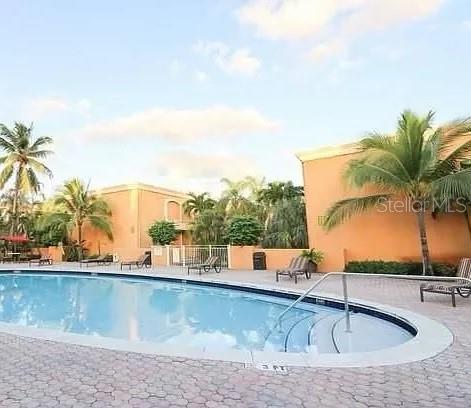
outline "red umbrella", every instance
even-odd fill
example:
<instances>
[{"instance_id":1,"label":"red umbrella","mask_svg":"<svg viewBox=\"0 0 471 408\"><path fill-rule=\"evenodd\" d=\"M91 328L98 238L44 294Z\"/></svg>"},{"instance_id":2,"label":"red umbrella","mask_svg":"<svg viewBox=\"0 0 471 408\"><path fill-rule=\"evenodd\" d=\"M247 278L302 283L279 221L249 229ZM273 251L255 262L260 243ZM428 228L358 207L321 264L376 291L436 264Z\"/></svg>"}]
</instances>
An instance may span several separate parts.
<instances>
[{"instance_id":1,"label":"red umbrella","mask_svg":"<svg viewBox=\"0 0 471 408\"><path fill-rule=\"evenodd\" d=\"M20 243L29 242L29 238L25 235L9 235L11 236L6 236L0 237L0 239L11 242L15 242Z\"/></svg>"}]
</instances>

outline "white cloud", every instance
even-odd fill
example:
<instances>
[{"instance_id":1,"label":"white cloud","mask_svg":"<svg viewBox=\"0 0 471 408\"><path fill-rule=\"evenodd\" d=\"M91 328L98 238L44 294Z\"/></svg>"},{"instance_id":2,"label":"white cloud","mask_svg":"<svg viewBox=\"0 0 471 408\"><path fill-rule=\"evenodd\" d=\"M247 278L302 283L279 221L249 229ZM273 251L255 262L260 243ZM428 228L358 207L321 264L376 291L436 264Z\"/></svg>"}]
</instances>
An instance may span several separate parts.
<instances>
[{"instance_id":1,"label":"white cloud","mask_svg":"<svg viewBox=\"0 0 471 408\"><path fill-rule=\"evenodd\" d=\"M194 76L195 80L200 83L205 82L208 80L208 76L206 72L202 71L195 71Z\"/></svg>"},{"instance_id":2,"label":"white cloud","mask_svg":"<svg viewBox=\"0 0 471 408\"><path fill-rule=\"evenodd\" d=\"M471 20L466 20L462 22L462 28L466 30L471 30Z\"/></svg>"},{"instance_id":3,"label":"white cloud","mask_svg":"<svg viewBox=\"0 0 471 408\"><path fill-rule=\"evenodd\" d=\"M158 175L176 178L203 178L210 179L214 178L219 181L222 177L235 178L239 178L245 175L259 173L253 158L238 156L230 154L213 152L209 153L197 153L185 150L174 150L163 153L157 157L157 169Z\"/></svg>"},{"instance_id":4,"label":"white cloud","mask_svg":"<svg viewBox=\"0 0 471 408\"><path fill-rule=\"evenodd\" d=\"M198 53L212 58L217 66L227 73L232 74L237 74L247 76L252 76L257 73L261 66L261 61L253 55L249 49L245 48L240 48L233 50L227 45L221 42L205 42L201 41L194 45L193 50Z\"/></svg>"},{"instance_id":5,"label":"white cloud","mask_svg":"<svg viewBox=\"0 0 471 408\"><path fill-rule=\"evenodd\" d=\"M156 174L162 184L171 186L182 191L189 191L200 192L207 191L217 195L221 192L222 186L220 180L223 176L232 179L239 179L248 175L257 176L261 176L261 172L257 165L256 161L252 157L230 154L223 152L212 151L209 153L202 153L180 149L164 152L157 157L155 165L150 170L151 173Z\"/></svg>"},{"instance_id":6,"label":"white cloud","mask_svg":"<svg viewBox=\"0 0 471 408\"><path fill-rule=\"evenodd\" d=\"M307 40L315 43L310 53L313 59L317 60L334 56L342 52L356 37L369 33L388 29L401 24L429 16L437 12L446 0L275 0L271 1L263 0L252 0L240 8L237 12L238 19L241 23L253 26L259 34L267 38L285 40Z\"/></svg>"},{"instance_id":7,"label":"white cloud","mask_svg":"<svg viewBox=\"0 0 471 408\"><path fill-rule=\"evenodd\" d=\"M23 107L23 112L25 116L34 120L57 114L64 113L87 114L91 107L91 102L87 99L81 99L76 101L72 101L59 97L45 97L43 98L33 98L26 101Z\"/></svg>"},{"instance_id":8,"label":"white cloud","mask_svg":"<svg viewBox=\"0 0 471 408\"><path fill-rule=\"evenodd\" d=\"M173 109L156 107L134 114L90 125L80 130L79 134L91 137L129 137L152 136L174 141L179 140L183 141L214 137L224 137L251 134L262 134L272 132L278 128L278 124L264 116L256 110L251 108L242 109L225 106L212 106L207 108L197 109Z\"/></svg>"}]
</instances>

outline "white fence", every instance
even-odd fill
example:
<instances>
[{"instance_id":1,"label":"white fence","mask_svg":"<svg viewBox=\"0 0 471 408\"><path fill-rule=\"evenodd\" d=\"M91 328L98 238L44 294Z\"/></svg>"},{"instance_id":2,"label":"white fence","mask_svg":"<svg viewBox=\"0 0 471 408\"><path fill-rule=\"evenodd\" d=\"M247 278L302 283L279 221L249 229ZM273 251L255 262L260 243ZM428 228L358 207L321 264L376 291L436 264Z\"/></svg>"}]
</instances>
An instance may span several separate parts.
<instances>
[{"instance_id":1,"label":"white fence","mask_svg":"<svg viewBox=\"0 0 471 408\"><path fill-rule=\"evenodd\" d=\"M170 266L186 266L204 263L210 256L218 256L222 267L226 268L230 267L229 262L229 246L223 245L192 245L174 246L172 245L167 248L168 252L167 263Z\"/></svg>"}]
</instances>

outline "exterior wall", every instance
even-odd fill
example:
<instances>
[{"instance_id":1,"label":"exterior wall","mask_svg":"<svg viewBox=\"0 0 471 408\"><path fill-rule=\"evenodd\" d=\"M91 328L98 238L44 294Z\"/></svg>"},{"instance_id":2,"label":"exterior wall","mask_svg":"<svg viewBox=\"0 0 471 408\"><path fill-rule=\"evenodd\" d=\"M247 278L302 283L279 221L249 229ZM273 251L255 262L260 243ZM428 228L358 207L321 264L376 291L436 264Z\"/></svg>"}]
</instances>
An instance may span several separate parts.
<instances>
[{"instance_id":1,"label":"exterior wall","mask_svg":"<svg viewBox=\"0 0 471 408\"><path fill-rule=\"evenodd\" d=\"M231 269L249 270L253 270L253 261L252 257L254 250L254 246L230 246L230 260L229 264Z\"/></svg>"},{"instance_id":2,"label":"exterior wall","mask_svg":"<svg viewBox=\"0 0 471 408\"><path fill-rule=\"evenodd\" d=\"M262 249L261 251L265 252L266 256L266 262L268 270L273 270L285 268L288 266L292 258L301 255L302 249Z\"/></svg>"},{"instance_id":3,"label":"exterior wall","mask_svg":"<svg viewBox=\"0 0 471 408\"><path fill-rule=\"evenodd\" d=\"M347 189L343 184L341 176L346 164L355 154L350 153L331 157L324 157L304 161L303 170L309 240L309 246L322 250L325 254L325 260L320 266L321 271L342 271L345 263L352 260L421 260L421 255L416 216L409 212L381 213L374 210L352 218L329 232L324 230L319 219L334 202L347 197L358 196L361 192ZM456 262L460 257L469 256L471 251L471 244L463 214L440 215L435 221L429 214L426 218L426 223L431 255L434 261Z\"/></svg>"},{"instance_id":4,"label":"exterior wall","mask_svg":"<svg viewBox=\"0 0 471 408\"><path fill-rule=\"evenodd\" d=\"M99 253L117 253L120 259L135 259L150 248L152 244L147 232L150 225L156 220L168 219L175 222L183 228L187 228L188 219L183 214L181 207L186 198L185 194L166 190L151 186L137 184L112 187L97 191L110 205L112 215L111 219L114 238L112 242L103 234L85 224L83 231L83 237L86 241L86 245L92 254ZM187 240L189 235L186 231L181 231L175 243L178 244L183 243Z\"/></svg>"},{"instance_id":5,"label":"exterior wall","mask_svg":"<svg viewBox=\"0 0 471 408\"><path fill-rule=\"evenodd\" d=\"M267 270L274 270L284 268L286 268L293 257L300 255L303 249L268 249L251 246L230 246L230 261L231 269L249 270L253 270L253 252L264 252L266 255L266 262Z\"/></svg>"}]
</instances>

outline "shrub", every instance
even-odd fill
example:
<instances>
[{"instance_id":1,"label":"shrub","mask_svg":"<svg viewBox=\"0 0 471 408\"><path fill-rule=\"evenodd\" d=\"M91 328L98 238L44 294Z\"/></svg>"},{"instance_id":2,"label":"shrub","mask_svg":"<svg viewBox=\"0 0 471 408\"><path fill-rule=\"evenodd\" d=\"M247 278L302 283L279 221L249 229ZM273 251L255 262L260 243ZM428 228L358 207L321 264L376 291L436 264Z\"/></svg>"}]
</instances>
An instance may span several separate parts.
<instances>
[{"instance_id":1,"label":"shrub","mask_svg":"<svg viewBox=\"0 0 471 408\"><path fill-rule=\"evenodd\" d=\"M226 238L230 244L242 246L249 245L254 245L258 244L263 231L263 225L253 216L244 215L242 216L235 216L229 220L229 224L226 230Z\"/></svg>"},{"instance_id":2,"label":"shrub","mask_svg":"<svg viewBox=\"0 0 471 408\"><path fill-rule=\"evenodd\" d=\"M324 257L324 252L320 251L313 248L311 249L302 251L301 256L308 259L308 260L317 265L318 265L323 261Z\"/></svg>"},{"instance_id":3,"label":"shrub","mask_svg":"<svg viewBox=\"0 0 471 408\"><path fill-rule=\"evenodd\" d=\"M384 261L350 261L345 268L345 272L354 273L385 274L408 275L423 275L423 267L421 262L406 262ZM432 264L435 277L436 276L456 276L456 267L450 264L438 263L434 263Z\"/></svg>"},{"instance_id":4,"label":"shrub","mask_svg":"<svg viewBox=\"0 0 471 408\"><path fill-rule=\"evenodd\" d=\"M148 234L151 238L154 245L168 245L176 239L177 235L177 230L175 225L173 222L162 220L158 221L155 221L153 225L148 229Z\"/></svg>"}]
</instances>

